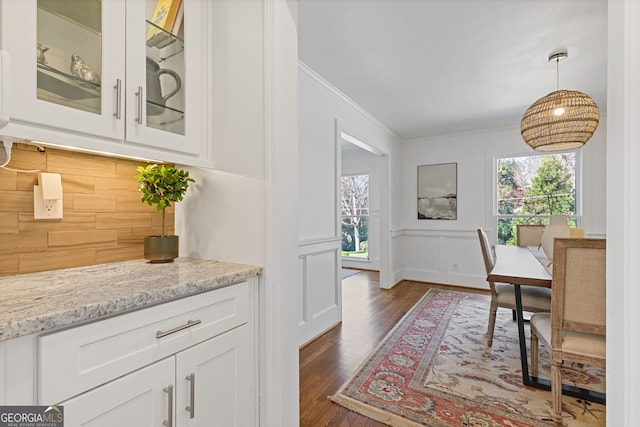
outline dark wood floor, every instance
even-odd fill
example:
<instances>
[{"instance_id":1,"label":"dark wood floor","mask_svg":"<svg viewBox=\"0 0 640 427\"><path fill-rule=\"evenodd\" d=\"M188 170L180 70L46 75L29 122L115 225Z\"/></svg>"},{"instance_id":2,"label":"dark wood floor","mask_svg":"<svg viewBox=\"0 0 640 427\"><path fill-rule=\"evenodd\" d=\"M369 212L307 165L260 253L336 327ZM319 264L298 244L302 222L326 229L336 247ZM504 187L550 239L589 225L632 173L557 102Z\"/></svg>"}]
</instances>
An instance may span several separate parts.
<instances>
[{"instance_id":1,"label":"dark wood floor","mask_svg":"<svg viewBox=\"0 0 640 427\"><path fill-rule=\"evenodd\" d=\"M340 426L359 427L381 427L385 425L354 413L328 400L327 396L334 394L343 383L353 374L360 364L373 350L389 331L418 301L430 288L453 289L449 287L418 282L404 281L389 290L379 289L379 273L370 271L364 271L343 280L343 322L307 345L300 350L300 427Z\"/></svg>"}]
</instances>

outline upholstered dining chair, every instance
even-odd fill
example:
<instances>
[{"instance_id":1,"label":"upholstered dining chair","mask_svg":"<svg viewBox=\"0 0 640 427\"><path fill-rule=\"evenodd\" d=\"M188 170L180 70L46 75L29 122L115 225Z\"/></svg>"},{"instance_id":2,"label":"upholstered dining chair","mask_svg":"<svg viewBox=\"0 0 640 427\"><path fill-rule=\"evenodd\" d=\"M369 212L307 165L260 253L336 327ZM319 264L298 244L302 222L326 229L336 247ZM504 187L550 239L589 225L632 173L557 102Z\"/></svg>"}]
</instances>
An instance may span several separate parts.
<instances>
[{"instance_id":1,"label":"upholstered dining chair","mask_svg":"<svg viewBox=\"0 0 640 427\"><path fill-rule=\"evenodd\" d=\"M538 365L538 343L542 343L551 353L551 376L554 423L562 426L562 366L565 361L601 367L606 367L606 239L575 239L556 238L554 242L552 294L551 313L534 313L530 319L531 333L531 375L537 375Z\"/></svg>"},{"instance_id":2,"label":"upholstered dining chair","mask_svg":"<svg viewBox=\"0 0 640 427\"><path fill-rule=\"evenodd\" d=\"M507 308L513 311L516 309L515 298L515 286L510 284L496 283L489 281L491 296L489 319L487 334L487 346L492 346L497 311L498 307ZM533 286L521 286L522 305L523 311L532 312L549 312L551 304L551 293L550 289ZM494 248L490 246L486 233L482 228L478 228L477 230L487 275L491 272L495 264L496 255Z\"/></svg>"},{"instance_id":3,"label":"upholstered dining chair","mask_svg":"<svg viewBox=\"0 0 640 427\"><path fill-rule=\"evenodd\" d=\"M541 242L542 238L546 225L540 224L518 224L516 227L516 244L519 246L539 246Z\"/></svg>"}]
</instances>

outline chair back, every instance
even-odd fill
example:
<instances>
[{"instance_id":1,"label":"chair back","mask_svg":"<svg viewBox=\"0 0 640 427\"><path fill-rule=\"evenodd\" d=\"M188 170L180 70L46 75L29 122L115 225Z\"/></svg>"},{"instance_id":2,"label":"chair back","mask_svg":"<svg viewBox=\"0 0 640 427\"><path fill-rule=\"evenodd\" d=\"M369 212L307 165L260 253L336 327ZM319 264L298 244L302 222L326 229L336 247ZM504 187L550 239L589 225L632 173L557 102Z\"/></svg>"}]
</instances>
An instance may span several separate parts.
<instances>
[{"instance_id":1,"label":"chair back","mask_svg":"<svg viewBox=\"0 0 640 427\"><path fill-rule=\"evenodd\" d=\"M482 228L478 228L477 231L484 261L486 272L488 275L493 268L495 264L495 253L492 249L485 231Z\"/></svg>"},{"instance_id":2,"label":"chair back","mask_svg":"<svg viewBox=\"0 0 640 427\"><path fill-rule=\"evenodd\" d=\"M516 240L518 246L539 246L541 242L543 233L547 226L542 224L537 225L531 224L517 224L516 227Z\"/></svg>"},{"instance_id":3,"label":"chair back","mask_svg":"<svg viewBox=\"0 0 640 427\"><path fill-rule=\"evenodd\" d=\"M554 242L551 319L552 333L552 347L557 347L561 345L563 331L573 331L598 335L606 335L606 239L586 239L556 238Z\"/></svg>"}]
</instances>

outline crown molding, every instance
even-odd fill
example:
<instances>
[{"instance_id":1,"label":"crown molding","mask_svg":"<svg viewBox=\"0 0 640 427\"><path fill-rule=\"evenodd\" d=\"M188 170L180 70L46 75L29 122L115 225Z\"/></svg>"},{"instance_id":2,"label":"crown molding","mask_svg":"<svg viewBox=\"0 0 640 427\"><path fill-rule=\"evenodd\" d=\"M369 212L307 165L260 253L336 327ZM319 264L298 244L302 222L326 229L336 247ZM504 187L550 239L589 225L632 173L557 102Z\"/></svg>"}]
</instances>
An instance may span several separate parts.
<instances>
[{"instance_id":1,"label":"crown molding","mask_svg":"<svg viewBox=\"0 0 640 427\"><path fill-rule=\"evenodd\" d=\"M403 139L378 119L359 105L345 94L300 60L298 60L298 69L303 72L313 79L361 114L371 122L398 141Z\"/></svg>"}]
</instances>

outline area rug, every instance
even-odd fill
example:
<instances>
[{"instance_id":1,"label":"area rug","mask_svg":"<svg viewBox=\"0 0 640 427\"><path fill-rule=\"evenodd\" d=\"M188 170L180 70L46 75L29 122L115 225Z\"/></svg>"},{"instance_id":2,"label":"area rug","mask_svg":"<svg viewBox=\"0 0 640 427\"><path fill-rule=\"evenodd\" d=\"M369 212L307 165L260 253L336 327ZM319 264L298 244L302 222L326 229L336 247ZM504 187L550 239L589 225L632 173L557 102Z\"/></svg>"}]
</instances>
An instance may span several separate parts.
<instances>
[{"instance_id":1,"label":"area rug","mask_svg":"<svg viewBox=\"0 0 640 427\"><path fill-rule=\"evenodd\" d=\"M550 392L522 385L517 327L509 310L499 309L492 348L486 347L486 332L490 300L488 296L447 291L430 290L402 319L336 394L329 397L335 402L356 412L391 426L552 426L552 405ZM605 406L563 395L563 410L564 424L570 426L605 426ZM605 391L605 373L603 369L568 365L562 375L570 384L598 391ZM541 348L540 354L539 377L548 378L550 369L549 354Z\"/></svg>"}]
</instances>

